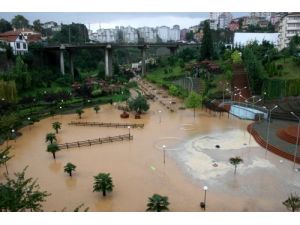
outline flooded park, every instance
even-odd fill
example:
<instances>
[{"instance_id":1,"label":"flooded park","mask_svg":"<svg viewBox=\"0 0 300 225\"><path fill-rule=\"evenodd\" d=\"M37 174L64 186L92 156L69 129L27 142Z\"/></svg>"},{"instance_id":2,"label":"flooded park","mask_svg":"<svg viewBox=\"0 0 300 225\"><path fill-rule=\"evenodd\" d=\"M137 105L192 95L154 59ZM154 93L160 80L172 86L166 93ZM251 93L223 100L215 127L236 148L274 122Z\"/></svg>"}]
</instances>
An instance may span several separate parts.
<instances>
[{"instance_id":1,"label":"flooded park","mask_svg":"<svg viewBox=\"0 0 300 225\"><path fill-rule=\"evenodd\" d=\"M15 141L10 141L12 158L7 164L9 174L20 171L28 165L27 176L37 178L42 190L52 193L43 204L44 211L72 211L82 203L92 211L124 211L128 212L145 211L147 199L155 193L168 196L170 203L170 211L201 211L200 204L204 197L203 187L207 185L206 198L206 211L287 211L282 203L290 193L296 192L300 186L300 174L292 170L292 163L260 147L249 135L245 127L251 122L225 115L220 116L201 109L197 110L195 119L191 109L179 110L180 100L172 98L177 103L171 106L175 109L173 113L158 101L149 101L150 109L146 114L142 114L141 119L135 119L133 114L127 119L120 118L121 111L114 105L109 104L100 106L100 110L97 115L92 108L86 108L80 120L76 114L58 115L44 119L39 122L21 129L23 135ZM65 149L58 152L55 161L51 154L46 152L45 135L52 131L52 124L56 121L62 122L62 128L57 135L57 143L64 143L120 135L133 135L133 140L128 140L85 147ZM93 192L93 177L101 172L110 173L115 186L114 190L105 197L98 193ZM121 123L135 123L144 124L144 128L129 128L74 126L68 125L72 121L108 122ZM78 166L72 178L63 172L64 165L69 162ZM240 156L245 163L239 164L235 175L234 168L229 162L229 157ZM4 180L5 167L0 167L0 181Z\"/></svg>"}]
</instances>

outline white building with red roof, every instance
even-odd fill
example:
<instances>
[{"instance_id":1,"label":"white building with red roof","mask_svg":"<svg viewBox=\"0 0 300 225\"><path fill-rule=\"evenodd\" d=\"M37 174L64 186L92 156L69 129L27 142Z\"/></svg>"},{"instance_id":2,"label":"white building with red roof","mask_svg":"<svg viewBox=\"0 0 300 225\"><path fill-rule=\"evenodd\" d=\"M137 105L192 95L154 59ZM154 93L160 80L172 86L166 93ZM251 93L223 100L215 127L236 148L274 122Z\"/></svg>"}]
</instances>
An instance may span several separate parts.
<instances>
[{"instance_id":1,"label":"white building with red roof","mask_svg":"<svg viewBox=\"0 0 300 225\"><path fill-rule=\"evenodd\" d=\"M19 29L2 33L0 33L0 40L1 42L5 42L10 45L15 55L27 53L28 51L28 45L29 43L41 41L41 34L26 28L22 28L24 29Z\"/></svg>"}]
</instances>

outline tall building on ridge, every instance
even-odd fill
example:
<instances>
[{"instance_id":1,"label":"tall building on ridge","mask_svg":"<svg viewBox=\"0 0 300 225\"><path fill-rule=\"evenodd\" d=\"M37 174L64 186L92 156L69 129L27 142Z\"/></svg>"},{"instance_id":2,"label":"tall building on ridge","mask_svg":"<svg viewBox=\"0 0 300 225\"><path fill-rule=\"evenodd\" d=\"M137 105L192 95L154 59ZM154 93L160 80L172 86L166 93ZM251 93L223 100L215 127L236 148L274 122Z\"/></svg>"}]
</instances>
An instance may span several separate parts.
<instances>
[{"instance_id":1,"label":"tall building on ridge","mask_svg":"<svg viewBox=\"0 0 300 225\"><path fill-rule=\"evenodd\" d=\"M279 48L280 50L287 47L292 37L298 34L300 37L300 12L291 12L293 13L289 13L282 17L279 23L278 27L280 35L279 36Z\"/></svg>"}]
</instances>

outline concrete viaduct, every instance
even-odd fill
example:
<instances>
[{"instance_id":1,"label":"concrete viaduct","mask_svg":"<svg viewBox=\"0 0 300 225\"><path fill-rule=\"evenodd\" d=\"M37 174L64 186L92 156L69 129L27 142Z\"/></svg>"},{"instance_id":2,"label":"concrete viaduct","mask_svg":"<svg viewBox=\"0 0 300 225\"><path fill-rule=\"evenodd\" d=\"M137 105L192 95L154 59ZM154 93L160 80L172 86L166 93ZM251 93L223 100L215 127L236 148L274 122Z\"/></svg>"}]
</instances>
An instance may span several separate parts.
<instances>
[{"instance_id":1,"label":"concrete viaduct","mask_svg":"<svg viewBox=\"0 0 300 225\"><path fill-rule=\"evenodd\" d=\"M95 49L96 48L105 50L105 76L113 76L112 63L112 50L116 48L137 48L141 50L142 56L142 75L145 75L146 71L145 63L146 57L146 50L151 47L164 47L170 50L171 54L175 54L178 48L182 46L192 46L197 48L198 44L174 43L153 43L133 44L127 43L129 44L109 43L99 43L95 44L70 44L50 45L44 46L44 50L54 50L60 52L60 70L63 75L65 74L64 51L68 52L70 61L69 62L71 75L74 76L74 55L76 49L87 49L91 48Z\"/></svg>"}]
</instances>

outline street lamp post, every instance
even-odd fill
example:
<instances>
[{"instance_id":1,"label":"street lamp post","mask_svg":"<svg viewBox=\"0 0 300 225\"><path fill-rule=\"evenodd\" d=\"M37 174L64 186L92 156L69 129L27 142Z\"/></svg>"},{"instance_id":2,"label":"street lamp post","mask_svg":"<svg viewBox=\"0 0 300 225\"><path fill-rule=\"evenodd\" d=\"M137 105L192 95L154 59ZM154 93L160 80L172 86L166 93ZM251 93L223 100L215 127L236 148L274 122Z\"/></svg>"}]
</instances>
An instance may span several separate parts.
<instances>
[{"instance_id":1,"label":"street lamp post","mask_svg":"<svg viewBox=\"0 0 300 225\"><path fill-rule=\"evenodd\" d=\"M160 110L158 111L159 115L159 123L161 123L161 112L163 111Z\"/></svg>"},{"instance_id":2,"label":"street lamp post","mask_svg":"<svg viewBox=\"0 0 300 225\"><path fill-rule=\"evenodd\" d=\"M10 131L12 132L12 136L15 142L16 142L16 136L15 138L16 133L15 135L15 130L13 129Z\"/></svg>"},{"instance_id":3,"label":"street lamp post","mask_svg":"<svg viewBox=\"0 0 300 225\"><path fill-rule=\"evenodd\" d=\"M268 117L268 121L267 134L267 138L266 149L265 156L267 154L269 142L269 131L270 127L271 115L272 111L278 107L276 104L272 109L269 110Z\"/></svg>"},{"instance_id":4,"label":"street lamp post","mask_svg":"<svg viewBox=\"0 0 300 225\"><path fill-rule=\"evenodd\" d=\"M130 139L130 131L131 127L129 126L128 125L129 137L129 141Z\"/></svg>"},{"instance_id":5,"label":"street lamp post","mask_svg":"<svg viewBox=\"0 0 300 225\"><path fill-rule=\"evenodd\" d=\"M295 147L294 156L293 165L293 169L295 169L296 159L297 154L298 150L299 135L300 127L300 117L295 114L294 112L291 112L292 115L298 119L298 124L297 133L297 137Z\"/></svg>"},{"instance_id":6,"label":"street lamp post","mask_svg":"<svg viewBox=\"0 0 300 225\"><path fill-rule=\"evenodd\" d=\"M204 201L200 203L200 207L204 210L206 209L206 193L208 189L208 187L206 186L203 187L204 193Z\"/></svg>"},{"instance_id":7,"label":"street lamp post","mask_svg":"<svg viewBox=\"0 0 300 225\"><path fill-rule=\"evenodd\" d=\"M163 162L165 165L165 155L166 145L164 145L162 146L163 150Z\"/></svg>"}]
</instances>

